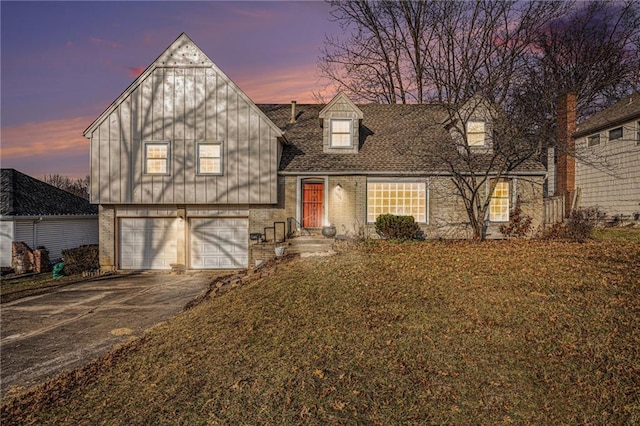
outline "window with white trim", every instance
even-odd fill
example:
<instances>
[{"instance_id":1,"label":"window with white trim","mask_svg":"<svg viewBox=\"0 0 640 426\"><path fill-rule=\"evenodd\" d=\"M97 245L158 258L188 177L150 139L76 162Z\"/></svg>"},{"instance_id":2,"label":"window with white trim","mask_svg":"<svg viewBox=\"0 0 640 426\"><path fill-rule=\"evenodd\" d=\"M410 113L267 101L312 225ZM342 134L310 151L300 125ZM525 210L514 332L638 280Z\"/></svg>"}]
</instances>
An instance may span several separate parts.
<instances>
[{"instance_id":1,"label":"window with white trim","mask_svg":"<svg viewBox=\"0 0 640 426\"><path fill-rule=\"evenodd\" d=\"M367 182L367 222L371 223L375 222L378 216L382 214L388 214L413 216L415 221L421 223L427 223L426 206L426 184L423 182Z\"/></svg>"},{"instance_id":2,"label":"window with white trim","mask_svg":"<svg viewBox=\"0 0 640 426\"><path fill-rule=\"evenodd\" d=\"M197 174L209 174L218 175L222 174L222 144L219 142L198 142L196 147L197 165Z\"/></svg>"},{"instance_id":3,"label":"window with white trim","mask_svg":"<svg viewBox=\"0 0 640 426\"><path fill-rule=\"evenodd\" d=\"M510 199L509 182L505 180L501 180L496 183L490 202L489 209L489 220L492 222L509 222L509 204Z\"/></svg>"},{"instance_id":4,"label":"window with white trim","mask_svg":"<svg viewBox=\"0 0 640 426\"><path fill-rule=\"evenodd\" d=\"M609 130L609 140L614 140L619 139L623 137L623 127L619 127L614 129Z\"/></svg>"},{"instance_id":5,"label":"window with white trim","mask_svg":"<svg viewBox=\"0 0 640 426\"><path fill-rule=\"evenodd\" d=\"M169 142L146 142L144 145L144 172L147 174L169 175Z\"/></svg>"},{"instance_id":6,"label":"window with white trim","mask_svg":"<svg viewBox=\"0 0 640 426\"><path fill-rule=\"evenodd\" d=\"M469 146L485 146L485 121L467 121L466 126L467 142Z\"/></svg>"},{"instance_id":7,"label":"window with white trim","mask_svg":"<svg viewBox=\"0 0 640 426\"><path fill-rule=\"evenodd\" d=\"M596 134L588 137L587 142L587 144L589 147L599 145L600 143L600 134Z\"/></svg>"},{"instance_id":8,"label":"window with white trim","mask_svg":"<svg viewBox=\"0 0 640 426\"><path fill-rule=\"evenodd\" d=\"M343 148L352 147L353 144L352 139L352 119L330 119L330 146L333 148Z\"/></svg>"}]
</instances>

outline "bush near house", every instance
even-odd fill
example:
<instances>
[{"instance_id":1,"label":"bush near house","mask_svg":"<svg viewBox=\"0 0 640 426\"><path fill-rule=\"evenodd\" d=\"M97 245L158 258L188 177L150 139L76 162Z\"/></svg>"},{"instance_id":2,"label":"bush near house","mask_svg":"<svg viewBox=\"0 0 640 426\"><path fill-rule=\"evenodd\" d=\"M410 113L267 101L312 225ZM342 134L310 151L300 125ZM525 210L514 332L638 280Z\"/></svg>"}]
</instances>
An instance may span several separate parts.
<instances>
[{"instance_id":1,"label":"bush near house","mask_svg":"<svg viewBox=\"0 0 640 426\"><path fill-rule=\"evenodd\" d=\"M511 213L510 211L510 218L509 223L500 226L500 232L508 238L524 238L532 230L532 218L522 212L520 205L520 197L518 197L515 207Z\"/></svg>"},{"instance_id":2,"label":"bush near house","mask_svg":"<svg viewBox=\"0 0 640 426\"><path fill-rule=\"evenodd\" d=\"M62 257L64 264L64 274L71 275L81 273L87 271L91 271L99 269L99 245L85 245L76 248L63 250L62 253Z\"/></svg>"},{"instance_id":3,"label":"bush near house","mask_svg":"<svg viewBox=\"0 0 640 426\"><path fill-rule=\"evenodd\" d=\"M571 212L568 219L565 222L556 224L543 234L543 239L554 240L562 240L578 242L584 242L590 238L594 230L606 215L597 208L586 208L582 209L576 209Z\"/></svg>"},{"instance_id":4,"label":"bush near house","mask_svg":"<svg viewBox=\"0 0 640 426\"><path fill-rule=\"evenodd\" d=\"M417 239L421 229L412 216L407 216L388 214L381 214L376 220L375 225L375 229L378 234L385 239L402 240Z\"/></svg>"}]
</instances>

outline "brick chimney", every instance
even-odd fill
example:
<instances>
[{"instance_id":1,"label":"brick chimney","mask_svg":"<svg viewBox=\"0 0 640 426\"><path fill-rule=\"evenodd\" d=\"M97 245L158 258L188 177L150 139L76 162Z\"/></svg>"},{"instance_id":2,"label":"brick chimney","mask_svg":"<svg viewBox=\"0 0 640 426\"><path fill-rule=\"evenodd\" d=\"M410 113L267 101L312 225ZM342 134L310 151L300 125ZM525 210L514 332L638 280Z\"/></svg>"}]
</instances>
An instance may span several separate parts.
<instances>
[{"instance_id":1,"label":"brick chimney","mask_svg":"<svg viewBox=\"0 0 640 426\"><path fill-rule=\"evenodd\" d=\"M556 171L557 175L557 183L555 196L564 196L565 206L565 217L568 217L571 209L575 192L575 142L572 136L576 130L576 95L572 93L567 93L558 97L557 104L557 167Z\"/></svg>"}]
</instances>

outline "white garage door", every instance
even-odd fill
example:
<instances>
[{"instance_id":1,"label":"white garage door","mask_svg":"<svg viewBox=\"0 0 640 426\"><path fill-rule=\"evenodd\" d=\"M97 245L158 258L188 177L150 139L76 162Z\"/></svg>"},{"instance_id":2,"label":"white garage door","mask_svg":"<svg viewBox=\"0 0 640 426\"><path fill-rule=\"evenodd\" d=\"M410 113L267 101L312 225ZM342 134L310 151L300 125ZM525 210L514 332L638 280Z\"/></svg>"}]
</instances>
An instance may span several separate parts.
<instances>
[{"instance_id":1,"label":"white garage door","mask_svg":"<svg viewBox=\"0 0 640 426\"><path fill-rule=\"evenodd\" d=\"M248 219L244 218L190 218L190 247L191 269L225 269L246 268L248 264Z\"/></svg>"},{"instance_id":2,"label":"white garage door","mask_svg":"<svg viewBox=\"0 0 640 426\"><path fill-rule=\"evenodd\" d=\"M177 243L176 218L121 218L120 223L120 268L125 269L170 269L170 264L177 262Z\"/></svg>"}]
</instances>

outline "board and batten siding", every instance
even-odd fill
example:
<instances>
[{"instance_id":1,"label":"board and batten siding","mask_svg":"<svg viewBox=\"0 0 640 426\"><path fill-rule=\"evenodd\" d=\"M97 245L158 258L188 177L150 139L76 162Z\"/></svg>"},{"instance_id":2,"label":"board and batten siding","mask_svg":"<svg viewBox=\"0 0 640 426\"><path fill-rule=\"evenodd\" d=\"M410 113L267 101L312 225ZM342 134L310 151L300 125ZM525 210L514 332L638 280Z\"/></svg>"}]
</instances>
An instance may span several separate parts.
<instances>
[{"instance_id":1,"label":"board and batten siding","mask_svg":"<svg viewBox=\"0 0 640 426\"><path fill-rule=\"evenodd\" d=\"M272 123L222 74L212 66L197 65L193 66L156 66L95 128L90 135L91 153L91 202L102 204L272 204L277 202L276 178L279 156L278 135ZM196 143L200 141L216 141L222 143L222 176L196 175ZM169 173L165 175L145 175L144 170L144 142L169 141Z\"/></svg>"}]
</instances>

